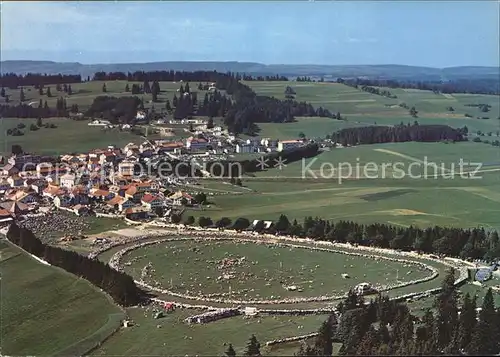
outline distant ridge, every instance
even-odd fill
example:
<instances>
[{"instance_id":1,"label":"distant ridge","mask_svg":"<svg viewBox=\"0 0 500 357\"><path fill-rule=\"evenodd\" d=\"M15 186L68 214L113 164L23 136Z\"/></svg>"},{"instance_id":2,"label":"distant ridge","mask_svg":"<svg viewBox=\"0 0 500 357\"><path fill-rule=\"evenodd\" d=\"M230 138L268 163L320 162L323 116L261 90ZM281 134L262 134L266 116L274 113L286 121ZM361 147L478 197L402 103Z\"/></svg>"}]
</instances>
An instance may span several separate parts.
<instances>
[{"instance_id":1,"label":"distant ridge","mask_svg":"<svg viewBox=\"0 0 500 357\"><path fill-rule=\"evenodd\" d=\"M300 65L278 64L267 65L259 63L230 61L226 62L207 62L175 61L140 63L92 64L83 64L76 62L62 62L19 60L0 61L0 73L8 73L25 74L29 72L53 74L57 73L68 74L80 74L85 77L90 76L98 71L112 72L117 71L125 72L167 70L186 71L194 71L199 70L225 72L231 71L256 75L273 75L278 74L288 76L322 76L334 78L341 77L361 77L387 79L431 80L475 79L479 78L500 79L500 67L487 67L467 66L442 68L423 67L391 64L385 65Z\"/></svg>"}]
</instances>

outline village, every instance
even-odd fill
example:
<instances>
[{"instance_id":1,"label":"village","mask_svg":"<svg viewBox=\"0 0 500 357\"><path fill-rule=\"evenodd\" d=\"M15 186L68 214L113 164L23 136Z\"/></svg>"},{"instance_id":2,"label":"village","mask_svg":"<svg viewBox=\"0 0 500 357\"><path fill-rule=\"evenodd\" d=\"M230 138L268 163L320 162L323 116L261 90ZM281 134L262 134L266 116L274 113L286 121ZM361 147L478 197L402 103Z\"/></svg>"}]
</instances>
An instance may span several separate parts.
<instances>
[{"instance_id":1,"label":"village","mask_svg":"<svg viewBox=\"0 0 500 357\"><path fill-rule=\"evenodd\" d=\"M196 190L196 178L192 176L182 176L175 172L165 175L150 172L151 164L164 159L190 163L193 167L199 168L206 178L212 174L203 169L203 163L209 161L235 160L241 154L250 154L263 155L267 153L292 149L307 144L305 139L280 141L264 138L237 139L219 126L207 125L207 120L197 119L183 119L175 123L189 126L192 136L182 140L165 139L159 140L149 140L145 135L141 144L129 143L123 147L111 145L105 148L98 148L82 153L67 153L54 157L21 152L14 154L7 158L0 157L0 227L9 225L12 221L23 221L50 214L56 218L65 211L80 216L90 215L94 216L123 219L129 223L142 222L156 218L167 220L174 214L180 215L186 207L200 207L206 200L206 195ZM110 126L105 121L93 120L88 125ZM139 112L136 117L138 122L144 118L145 113Z\"/></svg>"}]
</instances>

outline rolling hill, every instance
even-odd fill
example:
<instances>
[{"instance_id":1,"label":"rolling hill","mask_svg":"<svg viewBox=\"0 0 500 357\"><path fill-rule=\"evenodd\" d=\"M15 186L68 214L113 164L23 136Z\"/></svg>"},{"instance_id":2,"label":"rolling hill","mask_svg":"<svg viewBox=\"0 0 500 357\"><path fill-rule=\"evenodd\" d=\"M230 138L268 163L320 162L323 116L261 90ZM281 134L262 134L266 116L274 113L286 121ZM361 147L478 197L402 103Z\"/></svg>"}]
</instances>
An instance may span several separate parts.
<instances>
[{"instance_id":1,"label":"rolling hill","mask_svg":"<svg viewBox=\"0 0 500 357\"><path fill-rule=\"evenodd\" d=\"M453 67L441 69L437 68L400 65L297 65L277 64L267 65L259 63L230 61L226 62L199 62L177 61L141 63L93 64L83 64L76 62L65 62L14 60L0 62L0 72L22 74L29 73L45 73L80 74L84 76L89 76L98 71L113 72L117 71L128 72L138 71L173 70L185 71L206 70L224 72L230 71L258 75L273 75L278 74L288 76L322 76L334 78L341 77L357 77L416 80L444 80L482 78L491 78L498 79L500 75L500 69L496 67Z\"/></svg>"}]
</instances>

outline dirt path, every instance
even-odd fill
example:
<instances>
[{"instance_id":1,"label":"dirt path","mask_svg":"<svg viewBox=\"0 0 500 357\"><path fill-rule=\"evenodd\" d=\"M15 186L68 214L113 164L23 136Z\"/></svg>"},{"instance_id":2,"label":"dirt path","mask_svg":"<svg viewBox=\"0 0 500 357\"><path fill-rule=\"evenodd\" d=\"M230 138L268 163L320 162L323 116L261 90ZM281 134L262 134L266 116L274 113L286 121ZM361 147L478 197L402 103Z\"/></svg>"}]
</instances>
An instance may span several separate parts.
<instances>
[{"instance_id":1,"label":"dirt path","mask_svg":"<svg viewBox=\"0 0 500 357\"><path fill-rule=\"evenodd\" d=\"M373 150L376 151L396 156L404 158L408 160L420 163L428 166L432 165L432 163L426 162L417 158L404 154L397 152L391 150L378 148ZM451 170L440 167L437 168L439 168L444 172L451 172Z\"/></svg>"}]
</instances>

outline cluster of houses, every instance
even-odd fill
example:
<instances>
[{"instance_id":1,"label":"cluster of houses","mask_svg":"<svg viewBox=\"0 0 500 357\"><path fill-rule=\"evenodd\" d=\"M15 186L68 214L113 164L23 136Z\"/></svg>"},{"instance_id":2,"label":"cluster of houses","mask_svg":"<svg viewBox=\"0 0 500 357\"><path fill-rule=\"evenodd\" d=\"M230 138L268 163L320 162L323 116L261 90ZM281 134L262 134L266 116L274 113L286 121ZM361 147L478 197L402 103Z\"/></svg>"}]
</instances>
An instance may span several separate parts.
<instances>
[{"instance_id":1,"label":"cluster of houses","mask_svg":"<svg viewBox=\"0 0 500 357\"><path fill-rule=\"evenodd\" d=\"M170 190L177 182L176 178L169 179L167 184L156 178L148 177L138 179L136 173L137 165L146 161L165 156L178 159L190 159L202 155L219 155L238 153L263 153L286 150L305 145L305 140L274 140L263 138L238 139L219 126L207 128L207 122L200 119L184 119L179 123L193 125L192 136L182 140L146 140L141 144L130 143L121 148L112 146L102 149L94 149L86 153L62 155L58 157L44 157L39 155L25 154L13 155L7 159L0 158L0 225L28 212L37 211L39 207L47 206L72 211L77 214L92 212L122 215L131 219L147 218L160 207L169 208L193 203L193 197L186 192ZM89 125L108 126L111 124L103 120L93 120ZM137 120L144 114L139 112Z\"/></svg>"},{"instance_id":2,"label":"cluster of houses","mask_svg":"<svg viewBox=\"0 0 500 357\"><path fill-rule=\"evenodd\" d=\"M0 169L0 225L7 224L11 221L27 213L36 212L43 207L53 207L73 212L79 215L95 212L105 214L122 215L131 220L146 219L160 211L165 212L173 208L196 203L191 195L180 190L171 190L176 185L172 185L167 188L163 182L155 178L134 176L134 166L143 155L147 156L162 150L173 151L181 146L180 142L154 146L151 142L143 145L128 144L122 149L111 146L105 149L96 149L85 154L69 155L53 158L27 154L12 155Z\"/></svg>"},{"instance_id":3,"label":"cluster of houses","mask_svg":"<svg viewBox=\"0 0 500 357\"><path fill-rule=\"evenodd\" d=\"M236 153L266 153L271 152L288 150L296 148L304 145L304 140L272 140L268 138L252 138L244 141L241 141L236 144L235 149Z\"/></svg>"},{"instance_id":4,"label":"cluster of houses","mask_svg":"<svg viewBox=\"0 0 500 357\"><path fill-rule=\"evenodd\" d=\"M210 154L255 153L265 153L288 150L304 145L305 139L295 140L275 140L268 138L260 138L238 139L220 126L216 125L212 127L208 128L208 121L194 118L177 120L162 118L152 123L153 129L161 135L170 137L175 135L174 127L167 127L168 124L175 126L181 125L190 127L192 136L184 140L183 144L176 146L178 153L205 152ZM108 120L97 119L89 122L88 126L96 126L110 128L116 127L109 122ZM135 123L139 124L147 119L147 112L140 111L136 114ZM121 125L122 130L132 129L129 124ZM185 126L183 131L190 132Z\"/></svg>"}]
</instances>

